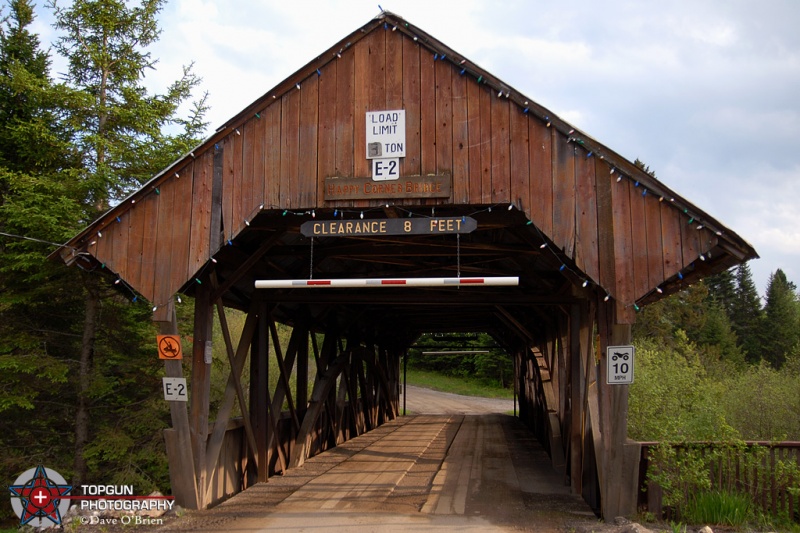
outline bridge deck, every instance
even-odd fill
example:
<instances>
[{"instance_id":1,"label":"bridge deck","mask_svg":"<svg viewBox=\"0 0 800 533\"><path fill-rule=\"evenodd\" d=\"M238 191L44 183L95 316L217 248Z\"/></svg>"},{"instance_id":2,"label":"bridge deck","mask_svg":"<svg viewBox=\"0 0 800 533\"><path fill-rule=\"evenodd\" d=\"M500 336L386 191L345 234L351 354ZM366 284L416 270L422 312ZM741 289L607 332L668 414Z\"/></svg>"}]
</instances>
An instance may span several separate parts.
<instances>
[{"instance_id":1,"label":"bridge deck","mask_svg":"<svg viewBox=\"0 0 800 533\"><path fill-rule=\"evenodd\" d=\"M246 490L216 508L196 513L164 528L168 530L214 531L281 531L338 530L356 527L371 531L430 530L458 528L479 531L531 530L546 531L564 527L564 520L590 520L595 517L580 497L571 495L562 478L552 469L548 456L526 428L517 419L506 415L422 415L402 417L307 461L304 466Z\"/></svg>"}]
</instances>

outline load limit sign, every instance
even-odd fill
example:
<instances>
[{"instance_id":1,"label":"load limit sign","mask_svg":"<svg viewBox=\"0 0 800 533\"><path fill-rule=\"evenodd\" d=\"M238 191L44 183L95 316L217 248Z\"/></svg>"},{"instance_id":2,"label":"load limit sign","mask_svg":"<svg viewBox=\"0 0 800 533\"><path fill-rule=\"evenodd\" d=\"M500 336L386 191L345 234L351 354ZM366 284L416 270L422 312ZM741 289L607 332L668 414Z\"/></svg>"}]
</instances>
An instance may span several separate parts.
<instances>
[{"instance_id":1,"label":"load limit sign","mask_svg":"<svg viewBox=\"0 0 800 533\"><path fill-rule=\"evenodd\" d=\"M405 110L390 110L386 111L374 111L366 113L366 159L372 160L373 180L377 181L394 180L399 179L399 158L405 157L406 136L405 131Z\"/></svg>"},{"instance_id":2,"label":"load limit sign","mask_svg":"<svg viewBox=\"0 0 800 533\"><path fill-rule=\"evenodd\" d=\"M635 351L634 346L609 346L607 349L607 384L613 385L618 384L632 384L634 377L634 355Z\"/></svg>"}]
</instances>

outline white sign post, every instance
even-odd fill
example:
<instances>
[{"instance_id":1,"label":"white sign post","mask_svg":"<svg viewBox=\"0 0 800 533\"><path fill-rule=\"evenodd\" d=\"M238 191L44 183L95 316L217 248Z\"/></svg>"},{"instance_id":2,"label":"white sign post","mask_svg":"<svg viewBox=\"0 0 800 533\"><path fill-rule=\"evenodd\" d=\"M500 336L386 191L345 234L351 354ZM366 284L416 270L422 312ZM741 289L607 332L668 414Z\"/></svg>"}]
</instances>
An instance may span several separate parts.
<instances>
[{"instance_id":1,"label":"white sign post","mask_svg":"<svg viewBox=\"0 0 800 533\"><path fill-rule=\"evenodd\" d=\"M607 384L613 385L626 384L632 384L634 379L634 355L635 351L634 346L609 346L607 349Z\"/></svg>"},{"instance_id":2,"label":"white sign post","mask_svg":"<svg viewBox=\"0 0 800 533\"><path fill-rule=\"evenodd\" d=\"M167 401L188 401L186 378L164 377L162 379L164 398Z\"/></svg>"}]
</instances>

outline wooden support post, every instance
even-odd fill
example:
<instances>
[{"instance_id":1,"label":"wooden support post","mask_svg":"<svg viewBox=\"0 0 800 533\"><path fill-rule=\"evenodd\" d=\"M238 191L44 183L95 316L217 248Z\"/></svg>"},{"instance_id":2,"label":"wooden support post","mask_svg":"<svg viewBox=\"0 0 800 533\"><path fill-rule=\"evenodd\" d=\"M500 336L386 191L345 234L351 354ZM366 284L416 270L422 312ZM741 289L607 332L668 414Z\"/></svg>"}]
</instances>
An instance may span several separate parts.
<instances>
[{"instance_id":1,"label":"wooden support post","mask_svg":"<svg viewBox=\"0 0 800 533\"><path fill-rule=\"evenodd\" d=\"M236 395L242 415L245 428L246 440L249 456L256 462L257 445L246 402L245 401L244 394L239 373L235 370L236 366L235 355L225 312L221 301L217 301L217 306L220 324L226 346L226 350L231 371L230 378L232 378L235 389ZM246 350L242 352L246 355Z\"/></svg>"},{"instance_id":2,"label":"wooden support post","mask_svg":"<svg viewBox=\"0 0 800 533\"><path fill-rule=\"evenodd\" d=\"M582 494L582 436L583 400L582 396L583 388L583 367L581 359L581 332L585 318L585 312L579 305L575 304L570 307L570 340L569 345L570 355L570 417L569 421L570 427L569 435L570 473L571 489L574 494Z\"/></svg>"},{"instance_id":3,"label":"wooden support post","mask_svg":"<svg viewBox=\"0 0 800 533\"><path fill-rule=\"evenodd\" d=\"M631 341L631 324L617 324L614 304L599 305L601 348L600 374L598 382L601 429L604 452L603 468L605 473L602 486L602 515L608 521L617 516L632 516L636 511L638 480L638 444L627 441L627 421L629 385L608 385L606 371L606 347L611 346L629 345Z\"/></svg>"},{"instance_id":4,"label":"wooden support post","mask_svg":"<svg viewBox=\"0 0 800 533\"><path fill-rule=\"evenodd\" d=\"M260 302L258 308L258 324L255 335L255 341L251 349L250 374L250 415L256 442L257 476L257 482L268 482L269 460L268 436L269 426L267 418L268 414L268 337L269 333L266 318L267 310L265 302Z\"/></svg>"},{"instance_id":5,"label":"wooden support post","mask_svg":"<svg viewBox=\"0 0 800 533\"><path fill-rule=\"evenodd\" d=\"M226 387L223 400L216 417L213 433L209 439L204 460L205 466L208 472L213 471L216 467L236 394L236 380L242 372L255 330L257 319L257 302L254 301L248 313L235 355L232 369ZM203 501L206 506L210 501L212 484L207 481L200 492L204 495Z\"/></svg>"},{"instance_id":6,"label":"wooden support post","mask_svg":"<svg viewBox=\"0 0 800 533\"><path fill-rule=\"evenodd\" d=\"M197 505L201 510L208 505L204 498L207 473L205 460L209 425L209 410L212 344L213 308L209 300L210 284L207 277L206 282L197 286L195 302L193 348L192 354L191 405L190 421L193 459L195 464L195 472L198 498Z\"/></svg>"},{"instance_id":7,"label":"wooden support post","mask_svg":"<svg viewBox=\"0 0 800 533\"><path fill-rule=\"evenodd\" d=\"M299 340L297 358L296 393L297 399L296 406L300 413L300 417L306 411L308 402L308 393L309 353L308 348L309 338L309 331L305 324L301 323L294 327L300 329L298 336Z\"/></svg>"},{"instance_id":8,"label":"wooden support post","mask_svg":"<svg viewBox=\"0 0 800 533\"><path fill-rule=\"evenodd\" d=\"M186 402L178 401L169 401L172 424L172 429L165 430L164 434L167 454L169 462L170 482L176 502L183 507L189 509L198 509L197 489L192 449L191 434ZM159 322L159 332L164 335L178 334L177 319L174 305L170 302L168 312L169 322ZM166 360L165 365L165 376L183 378L182 360Z\"/></svg>"}]
</instances>

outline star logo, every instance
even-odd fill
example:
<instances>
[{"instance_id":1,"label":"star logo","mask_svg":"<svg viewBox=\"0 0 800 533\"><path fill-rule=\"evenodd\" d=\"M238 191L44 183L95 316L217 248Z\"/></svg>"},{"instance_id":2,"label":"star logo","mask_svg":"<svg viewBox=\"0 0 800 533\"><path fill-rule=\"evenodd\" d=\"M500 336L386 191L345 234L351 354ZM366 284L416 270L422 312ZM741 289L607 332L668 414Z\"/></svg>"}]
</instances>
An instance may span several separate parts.
<instances>
[{"instance_id":1,"label":"star logo","mask_svg":"<svg viewBox=\"0 0 800 533\"><path fill-rule=\"evenodd\" d=\"M39 465L34 469L30 469L17 478L15 484L9 487L11 494L12 506L15 512L20 519L20 525L31 525L35 527L45 528L62 525L62 514L69 509L69 497L65 498L72 491L72 486L68 485L62 476L55 471Z\"/></svg>"}]
</instances>

